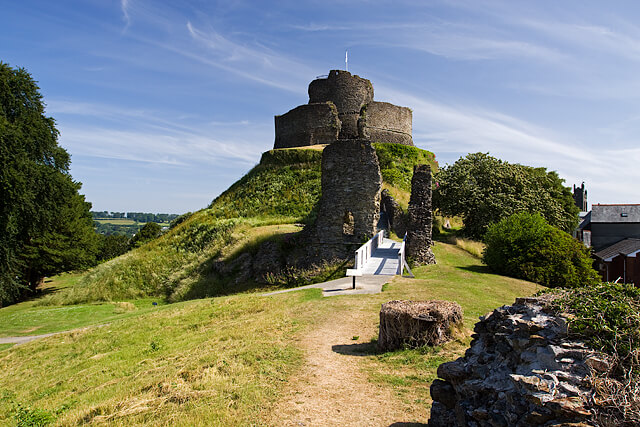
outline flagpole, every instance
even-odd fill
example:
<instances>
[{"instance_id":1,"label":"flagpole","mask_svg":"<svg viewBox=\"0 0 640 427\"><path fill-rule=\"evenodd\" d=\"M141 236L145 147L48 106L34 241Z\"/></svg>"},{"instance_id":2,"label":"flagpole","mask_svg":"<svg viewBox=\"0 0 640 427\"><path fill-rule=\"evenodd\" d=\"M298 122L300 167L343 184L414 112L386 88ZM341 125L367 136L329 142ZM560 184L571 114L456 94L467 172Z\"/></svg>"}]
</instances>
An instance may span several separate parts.
<instances>
[{"instance_id":1,"label":"flagpole","mask_svg":"<svg viewBox=\"0 0 640 427\"><path fill-rule=\"evenodd\" d=\"M348 71L348 50L346 50L345 53L345 70Z\"/></svg>"}]
</instances>

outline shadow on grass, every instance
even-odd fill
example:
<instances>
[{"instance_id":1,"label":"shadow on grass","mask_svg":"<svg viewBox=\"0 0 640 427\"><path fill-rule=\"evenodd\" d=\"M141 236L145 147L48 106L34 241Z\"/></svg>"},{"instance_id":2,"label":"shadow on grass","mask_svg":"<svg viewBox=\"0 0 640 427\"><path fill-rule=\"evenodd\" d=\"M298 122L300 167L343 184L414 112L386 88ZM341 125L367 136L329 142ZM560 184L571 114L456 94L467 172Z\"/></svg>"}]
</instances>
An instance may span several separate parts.
<instances>
[{"instance_id":1,"label":"shadow on grass","mask_svg":"<svg viewBox=\"0 0 640 427\"><path fill-rule=\"evenodd\" d=\"M428 426L428 424L421 423L405 422L395 422L397 423L390 424L389 427L413 427Z\"/></svg>"},{"instance_id":2,"label":"shadow on grass","mask_svg":"<svg viewBox=\"0 0 640 427\"><path fill-rule=\"evenodd\" d=\"M367 343L357 343L353 344L333 345L331 350L340 354L346 355L357 356L367 356L379 354L376 343L374 342L369 342Z\"/></svg>"},{"instance_id":3,"label":"shadow on grass","mask_svg":"<svg viewBox=\"0 0 640 427\"><path fill-rule=\"evenodd\" d=\"M455 268L475 273L488 274L493 274L493 273L489 267L485 265L472 265L468 266L459 266Z\"/></svg>"}]
</instances>

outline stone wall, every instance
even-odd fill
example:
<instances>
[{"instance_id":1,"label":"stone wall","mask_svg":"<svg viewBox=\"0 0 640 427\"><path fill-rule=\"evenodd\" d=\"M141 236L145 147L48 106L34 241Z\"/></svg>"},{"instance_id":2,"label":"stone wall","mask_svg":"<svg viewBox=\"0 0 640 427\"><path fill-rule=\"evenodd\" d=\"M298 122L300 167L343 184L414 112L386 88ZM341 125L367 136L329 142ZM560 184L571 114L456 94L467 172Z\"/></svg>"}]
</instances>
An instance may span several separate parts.
<instances>
[{"instance_id":1,"label":"stone wall","mask_svg":"<svg viewBox=\"0 0 640 427\"><path fill-rule=\"evenodd\" d=\"M370 81L345 71L337 70L331 70L326 79L317 79L311 82L308 88L309 98L309 104L330 101L334 103L337 108L342 125L338 139L358 138L357 126L357 122L362 106L373 101L374 94L373 87Z\"/></svg>"},{"instance_id":2,"label":"stone wall","mask_svg":"<svg viewBox=\"0 0 640 427\"><path fill-rule=\"evenodd\" d=\"M552 426L566 425L579 426L596 425L591 421L592 415L589 403L593 391L590 387L588 379L592 369L607 370L606 362L583 344L568 337L566 319L555 315L546 309L548 301L543 298L518 298L514 305L498 308L477 323L470 347L463 358L439 366L437 373L439 378L432 383L431 394L433 401L429 423L430 427L473 426Z\"/></svg>"},{"instance_id":3,"label":"stone wall","mask_svg":"<svg viewBox=\"0 0 640 427\"><path fill-rule=\"evenodd\" d=\"M413 146L412 135L412 113L411 109L384 102L377 102L373 101L366 105L363 112L366 116L366 126L369 137L373 142L396 143Z\"/></svg>"},{"instance_id":4,"label":"stone wall","mask_svg":"<svg viewBox=\"0 0 640 427\"><path fill-rule=\"evenodd\" d=\"M406 242L406 253L407 257L412 259L414 263L418 265L435 264L436 260L431 248L432 244L432 179L430 165L415 165L412 180L412 189L408 209L407 239Z\"/></svg>"},{"instance_id":5,"label":"stone wall","mask_svg":"<svg viewBox=\"0 0 640 427\"><path fill-rule=\"evenodd\" d=\"M327 77L314 80L308 86L309 101L307 105L298 107L283 115L275 117L276 136L274 148L288 148L323 143L332 143L339 140L354 139L370 139L375 142L398 143L406 145L413 145L411 134L412 130L412 113L410 109L383 102L373 102L374 90L370 81L342 70L331 70ZM327 103L336 107L330 113L326 108ZM337 109L337 118L333 115Z\"/></svg>"},{"instance_id":6,"label":"stone wall","mask_svg":"<svg viewBox=\"0 0 640 427\"><path fill-rule=\"evenodd\" d=\"M322 159L322 194L319 204L317 219L312 231L310 249L313 258L320 260L343 259L353 255L354 250L375 234L380 211L380 194L382 182L377 154L368 140L342 140L338 143L330 145L324 149Z\"/></svg>"},{"instance_id":7,"label":"stone wall","mask_svg":"<svg viewBox=\"0 0 640 427\"><path fill-rule=\"evenodd\" d=\"M308 104L299 106L280 116L275 116L275 132L276 136L274 148L288 148L313 145L318 144L330 144L336 140L340 131L341 125L335 105L330 102L321 102L323 103Z\"/></svg>"},{"instance_id":8,"label":"stone wall","mask_svg":"<svg viewBox=\"0 0 640 427\"><path fill-rule=\"evenodd\" d=\"M402 209L395 199L390 194L388 190L384 189L381 193L381 212L386 213L389 224L382 224L386 227L388 226L390 231L394 231L398 237L403 237L406 231L406 227L404 213Z\"/></svg>"}]
</instances>

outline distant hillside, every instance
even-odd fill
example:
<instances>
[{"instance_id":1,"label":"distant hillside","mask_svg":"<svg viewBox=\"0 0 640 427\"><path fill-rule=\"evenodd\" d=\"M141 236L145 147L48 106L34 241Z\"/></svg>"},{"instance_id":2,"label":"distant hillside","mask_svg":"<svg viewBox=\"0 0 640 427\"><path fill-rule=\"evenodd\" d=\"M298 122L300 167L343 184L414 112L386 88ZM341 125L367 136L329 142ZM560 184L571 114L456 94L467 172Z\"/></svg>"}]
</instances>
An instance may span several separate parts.
<instances>
[{"instance_id":1,"label":"distant hillside","mask_svg":"<svg viewBox=\"0 0 640 427\"><path fill-rule=\"evenodd\" d=\"M98 266L86 274L75 287L43 299L43 304L71 304L90 301L118 300L148 296L161 296L173 301L238 292L258 286L266 286L243 276L243 253L255 255L259 243L269 239L280 245L287 240L286 236L301 229L293 224L314 221L313 209L320 197L321 150L309 148L271 150L264 153L259 164L214 200L207 208L175 220L171 229L158 239L122 256ZM385 186L401 198L406 198L414 164L427 162L437 169L437 164L432 153L412 147L392 144L376 144Z\"/></svg>"}]
</instances>

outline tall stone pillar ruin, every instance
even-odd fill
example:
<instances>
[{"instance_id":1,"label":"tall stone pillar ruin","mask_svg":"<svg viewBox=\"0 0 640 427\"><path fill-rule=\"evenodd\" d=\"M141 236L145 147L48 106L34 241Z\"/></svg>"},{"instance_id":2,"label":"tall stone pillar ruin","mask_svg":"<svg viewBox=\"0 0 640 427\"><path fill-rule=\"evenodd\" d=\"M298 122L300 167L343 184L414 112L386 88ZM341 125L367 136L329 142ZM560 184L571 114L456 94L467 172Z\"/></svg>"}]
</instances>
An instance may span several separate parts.
<instances>
[{"instance_id":1,"label":"tall stone pillar ruin","mask_svg":"<svg viewBox=\"0 0 640 427\"><path fill-rule=\"evenodd\" d=\"M328 260L333 259L343 259L352 255L354 250L375 234L380 212L380 196L382 181L378 159L375 150L369 141L353 139L351 140L342 140L337 144L332 144L324 149L322 159L322 192L310 249L312 258Z\"/></svg>"},{"instance_id":2,"label":"tall stone pillar ruin","mask_svg":"<svg viewBox=\"0 0 640 427\"><path fill-rule=\"evenodd\" d=\"M408 210L408 216L406 249L407 257L411 258L416 265L422 265L435 264L436 260L431 248L432 244L432 177L431 170L429 165L415 165L412 180L412 187Z\"/></svg>"}]
</instances>

